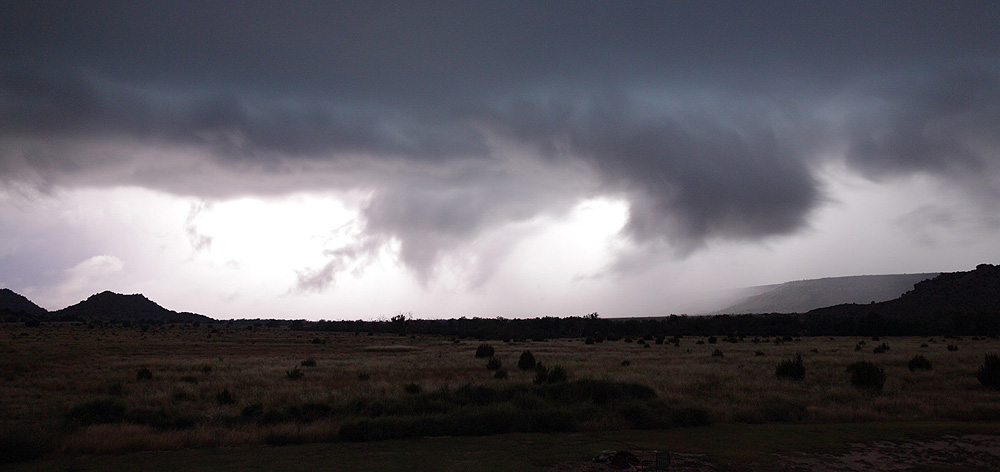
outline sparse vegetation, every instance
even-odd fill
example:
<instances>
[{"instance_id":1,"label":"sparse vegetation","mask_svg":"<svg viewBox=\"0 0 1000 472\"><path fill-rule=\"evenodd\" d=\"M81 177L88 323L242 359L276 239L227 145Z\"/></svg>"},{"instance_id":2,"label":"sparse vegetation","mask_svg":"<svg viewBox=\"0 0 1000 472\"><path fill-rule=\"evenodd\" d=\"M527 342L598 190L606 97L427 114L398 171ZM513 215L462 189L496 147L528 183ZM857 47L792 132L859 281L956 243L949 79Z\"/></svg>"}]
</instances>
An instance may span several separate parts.
<instances>
[{"instance_id":1,"label":"sparse vegetation","mask_svg":"<svg viewBox=\"0 0 1000 472\"><path fill-rule=\"evenodd\" d=\"M297 367L293 367L293 369L286 371L286 375L288 379L294 380L302 378L304 375L302 371Z\"/></svg>"},{"instance_id":2,"label":"sparse vegetation","mask_svg":"<svg viewBox=\"0 0 1000 472\"><path fill-rule=\"evenodd\" d=\"M0 337L5 343L0 362L6 368L4 389L0 389L0 424L31 426L49 441L39 450L98 453L245 444L281 444L336 440L343 425L409 424L420 421L443 425L487 419L516 405L530 410L516 415L516 431L598 431L697 423L829 422L990 419L997 397L968 387L986 353L996 346L994 339L948 338L962 350L946 356L943 342L919 349L929 338L882 337L880 343L867 342L866 352L885 341L893 349L878 356L884 374L899 383L885 382L877 400L852 388L842 369L859 357L852 351L860 337L802 337L785 343L780 335L753 339L721 335L715 345L696 345L707 337L676 338L683 348L674 348L671 335L648 350L614 341L584 345L582 339L535 341L512 336L493 356L507 364L487 375L482 361L472 359L470 341L441 336L365 335L370 331L324 334L327 344L314 345L311 336L286 329L219 325L130 327L45 323L39 331L22 336L23 326L0 323ZM657 394L655 399L600 401L571 402L568 407L531 391L555 392L589 379L644 386ZM521 391L511 401L476 400L456 407L450 400L433 400L465 383L486 395ZM799 382L783 382L777 375L777 360L794 361L798 352L808 353L809 375ZM918 376L902 375L917 351L934 360L934 369ZM136 354L127 358L94 355L79 359L71 354L84 350L95 353L114 352L122 345ZM152 377L141 381L130 377L145 365ZM521 370L521 357L528 351L534 368ZM306 376L291 382L286 375L297 370ZM724 342L725 357L710 355ZM316 366L301 366L301 360L317 359ZM45 421L55 411L57 426ZM546 364L538 369L536 356Z\"/></svg>"}]
</instances>

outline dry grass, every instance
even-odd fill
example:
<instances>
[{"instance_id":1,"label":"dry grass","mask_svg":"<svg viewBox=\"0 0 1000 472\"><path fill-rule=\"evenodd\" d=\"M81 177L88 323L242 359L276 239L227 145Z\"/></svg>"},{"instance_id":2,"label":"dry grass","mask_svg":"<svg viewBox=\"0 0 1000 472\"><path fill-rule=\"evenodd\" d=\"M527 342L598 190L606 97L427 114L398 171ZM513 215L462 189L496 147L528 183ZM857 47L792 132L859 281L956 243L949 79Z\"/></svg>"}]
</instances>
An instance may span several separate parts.
<instances>
[{"instance_id":1,"label":"dry grass","mask_svg":"<svg viewBox=\"0 0 1000 472\"><path fill-rule=\"evenodd\" d=\"M343 411L317 420L279 418L273 422L238 421L244 409L257 403L265 411L278 411L290 405L321 403L339 408L358 399L396 398L405 396L404 385L416 384L425 392L468 384L500 385L530 383L535 373L516 370L518 357L527 348L546 367L563 366L573 379L588 378L649 385L669 405L704 408L714 422L831 422L945 420L1000 421L999 393L982 388L974 375L987 353L1000 353L1000 342L991 339L885 338L877 342L861 338L808 338L777 344L771 339L697 344L698 338L683 338L679 346L614 342L585 345L581 339L517 343L491 342L511 378L496 381L482 359L476 359L477 339L456 343L445 338L298 332L277 328L252 330L224 325L154 327L145 332L137 328L99 327L91 329L77 324L47 323L36 329L17 324L0 324L0 423L56 433L58 449L69 452L117 452L268 443L276 444L332 440L343 423L356 419L356 413ZM156 427L128 422L72 428L64 424L64 416L73 406L106 397L119 401L129 410L157 410L196 421L191 427ZM864 359L882 365L888 376L884 389L878 396L852 387L845 366ZM775 365L802 352L806 375L799 381L776 378ZM918 353L934 363L931 371L909 371L906 363ZM614 418L601 418L585 427L594 430L618 429L627 424ZM236 402L221 405L216 396L226 388ZM152 380L137 380L135 373L144 366L153 372ZM305 374L299 379L289 379L285 372L297 367ZM877 355L872 350L885 341L892 349ZM316 366L299 366L304 359L315 359ZM854 350L859 341L865 341L861 351ZM724 356L711 356L717 348Z\"/></svg>"}]
</instances>

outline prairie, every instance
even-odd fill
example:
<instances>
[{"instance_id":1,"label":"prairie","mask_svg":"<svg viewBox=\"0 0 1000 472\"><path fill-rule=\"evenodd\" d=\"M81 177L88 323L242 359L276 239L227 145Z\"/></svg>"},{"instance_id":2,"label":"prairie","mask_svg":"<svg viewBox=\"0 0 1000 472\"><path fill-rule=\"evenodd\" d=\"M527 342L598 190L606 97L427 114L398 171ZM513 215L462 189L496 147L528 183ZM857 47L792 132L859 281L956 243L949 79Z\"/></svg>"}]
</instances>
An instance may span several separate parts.
<instances>
[{"instance_id":1,"label":"prairie","mask_svg":"<svg viewBox=\"0 0 1000 472\"><path fill-rule=\"evenodd\" d=\"M642 429L663 430L701 425L850 424L923 424L930 422L981 424L1000 421L1000 392L984 388L975 377L987 354L1000 352L1000 342L990 338L895 337L878 339L854 337L755 338L736 339L687 337L661 344L641 339L587 344L581 339L510 342L488 341L508 378L498 379L475 352L484 341L431 336L312 332L222 324L133 327L47 322L38 327L0 323L0 414L5 454L21 454L23 460L54 454L69 455L333 442L429 436L477 436L504 433L564 433L595 434ZM847 365L868 360L885 370L885 384L880 392L853 387ZM527 350L551 371L558 367L568 376L564 384L535 384L537 371L518 369L519 356ZM776 377L776 365L801 353L805 375L801 380ZM932 369L910 370L907 364L918 354L929 360Z\"/></svg>"}]
</instances>

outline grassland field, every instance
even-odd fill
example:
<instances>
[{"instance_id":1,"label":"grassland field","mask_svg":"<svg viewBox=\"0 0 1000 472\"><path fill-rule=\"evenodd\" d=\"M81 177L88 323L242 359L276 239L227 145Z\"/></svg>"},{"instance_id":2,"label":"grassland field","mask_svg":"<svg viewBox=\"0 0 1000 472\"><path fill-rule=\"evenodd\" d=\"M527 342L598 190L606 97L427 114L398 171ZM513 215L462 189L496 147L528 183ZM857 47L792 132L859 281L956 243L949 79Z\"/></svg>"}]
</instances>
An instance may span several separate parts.
<instances>
[{"instance_id":1,"label":"grassland field","mask_svg":"<svg viewBox=\"0 0 1000 472\"><path fill-rule=\"evenodd\" d=\"M676 343L632 340L587 344L581 339L511 342L488 341L508 378L498 379L475 354L482 341L442 337L294 331L288 329L216 324L141 327L92 326L75 323L44 323L38 327L0 323L0 419L4 454L35 460L42 469L95 454L126 454L154 451L203 459L221 448L252 448L264 444L299 449L336 447L351 451L390 450L435 441L436 436L470 436L451 440L471 444L509 444L485 455L514 450L521 440L541 445L562 438L571 448L542 448L567 458L606 447L612 436L635 441L666 434L674 444L712 428L748 432L807 427L839 431L846 425L865 425L842 437L868 437L862 431L884 431L886 437L899 437L908 431L991 432L1000 424L1000 392L984 388L975 376L986 354L1000 353L1000 340L982 337L862 338L858 337L744 338L737 342L685 336ZM587 389L589 380L604 382L598 386L636 393L601 401L571 397L572 388L535 385L536 371L517 368L520 355L527 350L550 370L558 366L568 375L565 384ZM853 387L846 366L857 361L870 361L883 368L887 379L881 392ZM801 353L806 376L801 381L776 377L776 365ZM928 370L910 370L907 363L920 354L933 366ZM710 440L690 447L711 453ZM750 440L747 451L762 450ZM532 460L527 470L547 461ZM744 452L729 452L724 457L738 457Z\"/></svg>"}]
</instances>

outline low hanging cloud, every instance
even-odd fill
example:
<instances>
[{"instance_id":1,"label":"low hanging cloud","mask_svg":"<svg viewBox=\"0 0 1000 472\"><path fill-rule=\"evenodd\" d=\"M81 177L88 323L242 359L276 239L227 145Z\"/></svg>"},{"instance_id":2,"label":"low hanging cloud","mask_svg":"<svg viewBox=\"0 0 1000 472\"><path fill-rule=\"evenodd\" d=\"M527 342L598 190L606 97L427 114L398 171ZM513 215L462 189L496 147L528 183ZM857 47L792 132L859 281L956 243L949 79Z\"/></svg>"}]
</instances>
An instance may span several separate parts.
<instances>
[{"instance_id":1,"label":"low hanging cloud","mask_svg":"<svg viewBox=\"0 0 1000 472\"><path fill-rule=\"evenodd\" d=\"M639 249L687 255L716 240L755 241L801 231L826 197L816 170L832 158L875 180L922 173L967 187L990 208L1000 208L1000 48L995 40L996 8L972 1L956 14L949 5L913 4L912 24L902 24L893 5L762 5L756 15L746 15L739 5L580 2L513 5L503 11L484 5L369 5L364 2L310 6L272 3L185 5L183 19L163 5L120 6L91 1L55 12L26 2L3 25L14 39L0 50L0 183L41 188L136 185L206 199L315 190L356 191L371 194L360 209L357 243L327 250L322 263L298 273L298 288L315 291L332 287L338 273L354 270L389 245L398 244L400 260L422 281L429 281L448 254L490 234L542 217L562 215L581 199L608 194L628 201L629 215L623 234ZM212 242L190 226L198 210L193 208L186 228L193 248L206 250ZM961 16L954 24L936 23L944 11ZM483 258L479 272L488 273L496 258Z\"/></svg>"}]
</instances>

